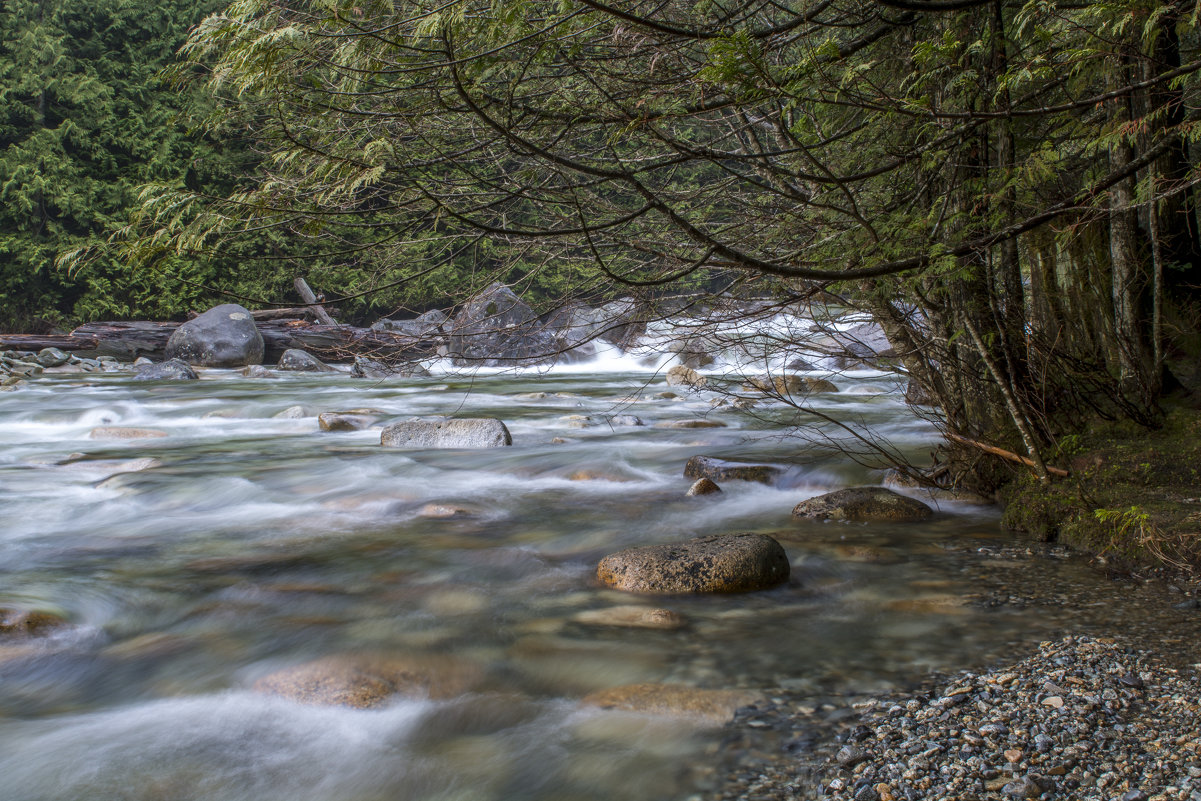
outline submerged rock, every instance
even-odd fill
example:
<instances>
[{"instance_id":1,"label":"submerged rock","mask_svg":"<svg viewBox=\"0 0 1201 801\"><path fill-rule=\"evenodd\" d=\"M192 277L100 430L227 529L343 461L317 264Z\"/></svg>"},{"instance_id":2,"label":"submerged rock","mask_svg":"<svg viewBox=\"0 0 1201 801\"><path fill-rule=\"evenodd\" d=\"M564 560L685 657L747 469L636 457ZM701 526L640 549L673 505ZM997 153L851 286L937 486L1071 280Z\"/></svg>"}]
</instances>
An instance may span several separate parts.
<instances>
[{"instance_id":1,"label":"submerged rock","mask_svg":"<svg viewBox=\"0 0 1201 801\"><path fill-rule=\"evenodd\" d=\"M466 418L462 419L414 420L388 425L381 434L381 446L399 448L484 448L512 446L512 439L509 431L503 422L495 418Z\"/></svg>"},{"instance_id":2,"label":"submerged rock","mask_svg":"<svg viewBox=\"0 0 1201 801\"><path fill-rule=\"evenodd\" d=\"M738 480L755 482L772 485L784 471L781 467L768 464L742 463L698 455L690 458L684 469L684 477L699 479L705 478L717 481Z\"/></svg>"},{"instance_id":3,"label":"submerged rock","mask_svg":"<svg viewBox=\"0 0 1201 801\"><path fill-rule=\"evenodd\" d=\"M134 380L198 380L198 375L187 362L180 359L170 359L159 363L148 363L136 366Z\"/></svg>"},{"instance_id":4,"label":"submerged rock","mask_svg":"<svg viewBox=\"0 0 1201 801\"><path fill-rule=\"evenodd\" d=\"M791 374L784 375L748 377L743 385L743 389L749 391L755 391L787 397L792 396L803 396L815 393L826 393L839 391L836 385L827 380L808 377Z\"/></svg>"},{"instance_id":5,"label":"submerged rock","mask_svg":"<svg viewBox=\"0 0 1201 801\"><path fill-rule=\"evenodd\" d=\"M786 581L790 573L788 557L777 541L765 535L745 533L709 536L678 543L631 548L606 557L598 564L597 577L603 583L624 591L654 593L723 593L752 591L771 587Z\"/></svg>"},{"instance_id":6,"label":"submerged rock","mask_svg":"<svg viewBox=\"0 0 1201 801\"><path fill-rule=\"evenodd\" d=\"M261 365L249 365L241 370L241 375L251 378L268 379L278 377L276 373Z\"/></svg>"},{"instance_id":7,"label":"submerged rock","mask_svg":"<svg viewBox=\"0 0 1201 801\"><path fill-rule=\"evenodd\" d=\"M573 622L589 625L670 630L681 628L686 624L684 618L671 610L641 606L627 605L579 612L572 617Z\"/></svg>"},{"instance_id":8,"label":"submerged rock","mask_svg":"<svg viewBox=\"0 0 1201 801\"><path fill-rule=\"evenodd\" d=\"M683 420L664 421L654 424L653 428L662 429L693 429L722 428L727 427L726 423L717 420L695 419Z\"/></svg>"},{"instance_id":9,"label":"submerged rock","mask_svg":"<svg viewBox=\"0 0 1201 801\"><path fill-rule=\"evenodd\" d=\"M316 357L301 349L292 348L284 351L277 362L277 369L286 371L303 372L336 372L336 368L326 364Z\"/></svg>"},{"instance_id":10,"label":"submerged rock","mask_svg":"<svg viewBox=\"0 0 1201 801\"><path fill-rule=\"evenodd\" d=\"M396 696L416 696L442 699L455 697L479 685L483 672L474 665L447 657L431 655L413 656L369 655L353 654L333 656L281 670L259 679L252 687L255 691L282 696L305 704L318 705L339 705L365 709L380 706Z\"/></svg>"},{"instance_id":11,"label":"submerged rock","mask_svg":"<svg viewBox=\"0 0 1201 801\"><path fill-rule=\"evenodd\" d=\"M117 440L130 439L163 438L168 436L167 432L156 429L150 429L127 427L103 426L92 429L89 435L90 439L113 439Z\"/></svg>"},{"instance_id":12,"label":"submerged rock","mask_svg":"<svg viewBox=\"0 0 1201 801\"><path fill-rule=\"evenodd\" d=\"M921 520L933 515L933 510L924 503L881 487L856 487L836 491L803 501L793 509L792 517L824 520L869 521L879 522L886 521L904 522Z\"/></svg>"},{"instance_id":13,"label":"submerged rock","mask_svg":"<svg viewBox=\"0 0 1201 801\"><path fill-rule=\"evenodd\" d=\"M737 710L761 700L760 693L744 690L724 690L704 689L681 685L645 683L610 688L592 693L584 697L582 704L601 708L680 718L689 718L715 725L721 725L732 719Z\"/></svg>"},{"instance_id":14,"label":"submerged rock","mask_svg":"<svg viewBox=\"0 0 1201 801\"><path fill-rule=\"evenodd\" d=\"M354 431L366 429L378 420L378 411L365 409L325 412L318 415L318 422L321 430L329 432L348 431Z\"/></svg>"},{"instance_id":15,"label":"submerged rock","mask_svg":"<svg viewBox=\"0 0 1201 801\"><path fill-rule=\"evenodd\" d=\"M40 635L67 625L67 621L58 615L42 611L18 610L6 608L0 608L0 636L16 636L20 637Z\"/></svg>"},{"instance_id":16,"label":"submerged rock","mask_svg":"<svg viewBox=\"0 0 1201 801\"><path fill-rule=\"evenodd\" d=\"M207 311L193 319L180 325L172 334L166 346L167 358L178 358L192 365L211 367L239 367L261 363L264 352L264 341L249 311L237 304L223 304Z\"/></svg>"}]
</instances>

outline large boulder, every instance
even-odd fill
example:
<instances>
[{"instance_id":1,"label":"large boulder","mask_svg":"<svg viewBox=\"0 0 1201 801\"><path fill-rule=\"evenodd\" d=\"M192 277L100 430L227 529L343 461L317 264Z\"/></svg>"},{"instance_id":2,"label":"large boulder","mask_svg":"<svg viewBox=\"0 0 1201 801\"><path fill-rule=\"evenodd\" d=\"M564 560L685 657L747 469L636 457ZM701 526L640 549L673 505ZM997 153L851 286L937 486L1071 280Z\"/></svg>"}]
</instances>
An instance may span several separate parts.
<instances>
[{"instance_id":1,"label":"large boulder","mask_svg":"<svg viewBox=\"0 0 1201 801\"><path fill-rule=\"evenodd\" d=\"M495 283L466 304L450 323L449 354L457 365L505 366L538 364L554 360L558 346L554 338L543 330L534 311L509 288L499 283Z\"/></svg>"},{"instance_id":2,"label":"large boulder","mask_svg":"<svg viewBox=\"0 0 1201 801\"><path fill-rule=\"evenodd\" d=\"M371 655L354 654L328 657L281 670L259 679L252 688L257 691L281 696L309 705L338 705L359 708L373 708L387 703L397 696L418 696L439 699L452 698L472 689L482 678L482 671L472 664L434 655L413 656Z\"/></svg>"},{"instance_id":3,"label":"large boulder","mask_svg":"<svg viewBox=\"0 0 1201 801\"><path fill-rule=\"evenodd\" d=\"M792 517L822 520L840 520L860 522L902 522L922 520L932 515L934 511L924 503L881 487L857 487L839 490L803 501L794 508Z\"/></svg>"},{"instance_id":4,"label":"large boulder","mask_svg":"<svg viewBox=\"0 0 1201 801\"><path fill-rule=\"evenodd\" d=\"M732 480L752 481L769 485L774 484L785 469L776 465L736 462L698 455L689 459L684 470L684 477L696 479L708 478L714 482Z\"/></svg>"},{"instance_id":5,"label":"large boulder","mask_svg":"<svg viewBox=\"0 0 1201 801\"><path fill-rule=\"evenodd\" d=\"M279 370L299 372L336 372L336 368L326 364L316 357L301 349L288 349L280 356L277 366Z\"/></svg>"},{"instance_id":6,"label":"large boulder","mask_svg":"<svg viewBox=\"0 0 1201 801\"><path fill-rule=\"evenodd\" d=\"M667 594L676 593L722 593L745 592L769 588L786 581L791 571L788 557L780 544L767 535L744 533L740 534L707 536L679 543L632 548L605 557L598 565L597 576L602 583L624 591Z\"/></svg>"},{"instance_id":7,"label":"large boulder","mask_svg":"<svg viewBox=\"0 0 1201 801\"><path fill-rule=\"evenodd\" d=\"M158 363L144 364L136 367L134 380L198 380L198 375L187 362L177 358Z\"/></svg>"},{"instance_id":8,"label":"large boulder","mask_svg":"<svg viewBox=\"0 0 1201 801\"><path fill-rule=\"evenodd\" d=\"M381 432L381 446L399 448L487 448L513 445L510 433L502 420L491 418L466 418L464 419L412 420L389 425Z\"/></svg>"},{"instance_id":9,"label":"large boulder","mask_svg":"<svg viewBox=\"0 0 1201 801\"><path fill-rule=\"evenodd\" d=\"M178 327L169 338L165 352L168 359L178 358L192 365L211 367L240 367L263 362L264 341L249 311L237 304L225 304L213 308Z\"/></svg>"}]
</instances>

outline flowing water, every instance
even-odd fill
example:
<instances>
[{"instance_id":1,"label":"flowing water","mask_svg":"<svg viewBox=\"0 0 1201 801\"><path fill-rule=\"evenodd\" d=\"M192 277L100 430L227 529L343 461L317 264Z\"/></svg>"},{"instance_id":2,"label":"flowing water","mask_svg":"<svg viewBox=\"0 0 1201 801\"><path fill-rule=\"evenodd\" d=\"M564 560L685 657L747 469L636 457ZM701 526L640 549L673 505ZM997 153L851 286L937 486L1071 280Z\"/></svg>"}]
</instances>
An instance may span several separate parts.
<instances>
[{"instance_id":1,"label":"flowing water","mask_svg":"<svg viewBox=\"0 0 1201 801\"><path fill-rule=\"evenodd\" d=\"M52 611L71 622L46 638L0 640L0 800L5 801L184 801L397 801L401 799L671 799L705 791L695 767L711 760L716 734L695 724L598 709L579 702L592 691L639 682L822 693L884 690L928 669L971 665L1010 642L1036 640L1055 623L965 604L989 543L1004 543L993 509L945 500L931 522L903 526L799 523L789 517L796 502L836 487L881 481L882 474L822 448L816 419L767 400L748 411L714 405L711 391L667 396L659 367L612 355L570 368L369 381L340 374L253 379L215 369L193 382L134 382L128 374L48 376L0 397L0 607ZM736 531L770 532L787 547L793 578L782 587L749 595L645 598L603 589L594 580L597 559L623 547ZM400 697L374 710L305 704L256 690L255 681L283 668L355 653L435 661L448 677L470 676L458 689L428 697ZM322 433L317 413L371 408L381 424L419 415L497 416L509 424L513 448L407 451L380 448L378 429ZM929 450L935 431L904 406L894 377L865 370L833 377L842 391L811 398L817 410L864 424L915 456ZM687 498L683 464L696 453L787 465L776 487L729 481L719 496ZM688 622L676 631L589 624L582 613L630 604L669 608ZM97 427L153 428L165 437L93 439ZM1039 580L1097 581L1064 561ZM656 423L705 419L723 428L663 428Z\"/></svg>"}]
</instances>

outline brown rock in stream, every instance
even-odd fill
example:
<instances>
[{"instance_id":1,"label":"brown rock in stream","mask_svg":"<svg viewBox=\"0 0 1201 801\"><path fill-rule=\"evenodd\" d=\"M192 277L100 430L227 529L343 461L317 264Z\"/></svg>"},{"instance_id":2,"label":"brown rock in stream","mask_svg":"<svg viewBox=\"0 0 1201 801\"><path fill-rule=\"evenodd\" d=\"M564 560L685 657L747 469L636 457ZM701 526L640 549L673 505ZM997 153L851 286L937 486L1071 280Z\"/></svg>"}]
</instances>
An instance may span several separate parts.
<instances>
[{"instance_id":1,"label":"brown rock in stream","mask_svg":"<svg viewBox=\"0 0 1201 801\"><path fill-rule=\"evenodd\" d=\"M773 587L787 580L791 567L785 551L776 540L762 534L738 534L709 536L678 543L632 548L605 557L598 565L597 574L600 582L624 591L667 594L678 593L728 593L753 591Z\"/></svg>"}]
</instances>

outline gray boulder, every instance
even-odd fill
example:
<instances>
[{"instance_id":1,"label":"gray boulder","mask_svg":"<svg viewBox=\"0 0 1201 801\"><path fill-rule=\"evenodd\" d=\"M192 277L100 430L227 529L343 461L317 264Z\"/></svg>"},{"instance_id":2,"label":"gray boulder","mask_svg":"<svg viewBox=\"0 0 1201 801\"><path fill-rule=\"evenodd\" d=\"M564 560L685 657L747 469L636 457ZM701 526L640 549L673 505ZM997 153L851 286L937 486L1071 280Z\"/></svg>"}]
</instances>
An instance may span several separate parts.
<instances>
[{"instance_id":1,"label":"gray boulder","mask_svg":"<svg viewBox=\"0 0 1201 801\"><path fill-rule=\"evenodd\" d=\"M188 363L179 359L171 359L160 363L154 363L137 366L135 370L134 380L195 380L199 377Z\"/></svg>"},{"instance_id":2,"label":"gray boulder","mask_svg":"<svg viewBox=\"0 0 1201 801\"><path fill-rule=\"evenodd\" d=\"M216 307L179 326L172 334L166 346L166 356L170 359L180 359L192 365L211 367L239 367L261 363L264 352L264 342L249 311L237 304L225 304Z\"/></svg>"},{"instance_id":3,"label":"gray boulder","mask_svg":"<svg viewBox=\"0 0 1201 801\"><path fill-rule=\"evenodd\" d=\"M507 287L499 283L494 283L464 306L451 322L448 352L457 365L499 366L528 365L554 361L559 346L555 339L543 329L534 311Z\"/></svg>"},{"instance_id":4,"label":"gray boulder","mask_svg":"<svg viewBox=\"0 0 1201 801\"><path fill-rule=\"evenodd\" d=\"M405 448L492 448L512 445L511 435L504 423L496 418L467 418L463 419L413 420L392 424L383 429L381 436L381 445L386 447Z\"/></svg>"},{"instance_id":5,"label":"gray boulder","mask_svg":"<svg viewBox=\"0 0 1201 801\"><path fill-rule=\"evenodd\" d=\"M299 349L287 349L281 356L277 365L277 369L286 371L307 372L336 372L336 369L303 350Z\"/></svg>"},{"instance_id":6,"label":"gray boulder","mask_svg":"<svg viewBox=\"0 0 1201 801\"><path fill-rule=\"evenodd\" d=\"M860 522L904 522L921 520L930 517L934 511L924 503L881 487L857 487L839 490L809 499L798 504L792 512L793 517L822 520L840 520Z\"/></svg>"},{"instance_id":7,"label":"gray boulder","mask_svg":"<svg viewBox=\"0 0 1201 801\"><path fill-rule=\"evenodd\" d=\"M450 319L443 311L435 309L426 312L413 319L400 320L394 319L382 319L371 325L371 330L398 334L415 338L425 338L440 337L444 332L443 328Z\"/></svg>"},{"instance_id":8,"label":"gray boulder","mask_svg":"<svg viewBox=\"0 0 1201 801\"><path fill-rule=\"evenodd\" d=\"M40 350L35 358L37 363L46 368L62 366L70 360L70 356L57 348L50 347Z\"/></svg>"},{"instance_id":9,"label":"gray boulder","mask_svg":"<svg viewBox=\"0 0 1201 801\"><path fill-rule=\"evenodd\" d=\"M628 549L606 557L598 564L597 575L601 582L620 590L649 593L721 593L754 591L775 586L788 579L791 565L782 546L774 539L763 534L743 533L739 534L709 536L678 543Z\"/></svg>"}]
</instances>

